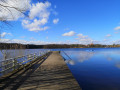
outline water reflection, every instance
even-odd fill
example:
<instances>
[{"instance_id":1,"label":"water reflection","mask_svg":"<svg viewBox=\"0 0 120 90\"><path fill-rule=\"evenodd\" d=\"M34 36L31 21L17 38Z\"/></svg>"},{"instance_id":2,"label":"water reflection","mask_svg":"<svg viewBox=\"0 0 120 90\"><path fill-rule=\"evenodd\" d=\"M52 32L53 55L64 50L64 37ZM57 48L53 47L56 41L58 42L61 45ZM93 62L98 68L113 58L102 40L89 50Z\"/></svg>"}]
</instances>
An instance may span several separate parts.
<instances>
[{"instance_id":1,"label":"water reflection","mask_svg":"<svg viewBox=\"0 0 120 90\"><path fill-rule=\"evenodd\" d=\"M71 65L75 65L75 61L73 60L65 60L66 63Z\"/></svg>"},{"instance_id":2,"label":"water reflection","mask_svg":"<svg viewBox=\"0 0 120 90\"><path fill-rule=\"evenodd\" d=\"M113 63L113 65L119 69L120 69L120 51L113 51L115 52L111 51L104 51L103 54L106 59L107 60Z\"/></svg>"},{"instance_id":3,"label":"water reflection","mask_svg":"<svg viewBox=\"0 0 120 90\"><path fill-rule=\"evenodd\" d=\"M79 52L77 53L79 54L76 53L78 57L77 58L79 62L83 62L90 59L95 53L96 52L89 52L85 51L81 51Z\"/></svg>"},{"instance_id":4,"label":"water reflection","mask_svg":"<svg viewBox=\"0 0 120 90\"><path fill-rule=\"evenodd\" d=\"M94 51L87 49L89 50L85 49L77 49L65 50L65 52L69 55L72 60L71 60L66 56L62 54L66 60L65 62L66 62L71 71L78 82L82 88L84 90L120 90L120 58L120 49L111 48L107 49L95 48L95 50Z\"/></svg>"},{"instance_id":5,"label":"water reflection","mask_svg":"<svg viewBox=\"0 0 120 90\"><path fill-rule=\"evenodd\" d=\"M114 62L114 66L118 68L119 70L120 68L120 60L113 58L110 56L106 58L108 61L113 61Z\"/></svg>"},{"instance_id":6,"label":"water reflection","mask_svg":"<svg viewBox=\"0 0 120 90\"><path fill-rule=\"evenodd\" d=\"M69 59L66 55L62 54L64 58L65 57L66 60L65 61L66 63L71 65L75 65L75 63L80 62L81 63L85 61L90 59L95 53L96 52L90 51L76 51L78 52L74 51L67 51L65 52L69 55L68 56L72 58L72 60L69 60ZM75 59L75 60L74 61L74 59ZM77 60L79 61L76 61Z\"/></svg>"}]
</instances>

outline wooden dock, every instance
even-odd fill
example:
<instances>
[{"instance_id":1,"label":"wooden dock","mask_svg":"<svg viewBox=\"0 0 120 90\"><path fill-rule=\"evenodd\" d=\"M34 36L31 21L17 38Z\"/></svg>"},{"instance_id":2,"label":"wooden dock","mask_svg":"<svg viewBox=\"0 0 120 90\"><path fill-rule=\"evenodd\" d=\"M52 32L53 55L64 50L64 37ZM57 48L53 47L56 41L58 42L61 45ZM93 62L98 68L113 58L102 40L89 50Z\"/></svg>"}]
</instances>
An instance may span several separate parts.
<instances>
[{"instance_id":1,"label":"wooden dock","mask_svg":"<svg viewBox=\"0 0 120 90\"><path fill-rule=\"evenodd\" d=\"M1 89L12 90L17 90L15 89L20 90L81 90L80 86L79 85L73 76L68 67L64 61L62 57L59 53L58 51L54 51L46 60L41 60L34 65L29 69L25 71L19 75L18 76L17 78L12 77L12 80L8 82L7 81L4 83L0 84L0 89L3 90Z\"/></svg>"}]
</instances>

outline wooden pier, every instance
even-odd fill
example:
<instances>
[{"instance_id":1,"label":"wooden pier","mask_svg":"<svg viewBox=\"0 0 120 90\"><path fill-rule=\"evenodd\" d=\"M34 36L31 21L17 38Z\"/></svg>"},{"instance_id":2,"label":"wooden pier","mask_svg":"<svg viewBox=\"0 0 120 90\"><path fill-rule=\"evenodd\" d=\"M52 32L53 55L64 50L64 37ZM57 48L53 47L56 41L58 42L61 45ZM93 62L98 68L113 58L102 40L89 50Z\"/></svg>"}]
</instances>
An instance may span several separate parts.
<instances>
[{"instance_id":1,"label":"wooden pier","mask_svg":"<svg viewBox=\"0 0 120 90\"><path fill-rule=\"evenodd\" d=\"M0 90L4 89L9 90L81 90L80 86L79 85L73 76L68 67L64 61L62 57L59 53L58 51L53 51L51 55L45 60L46 59L39 60L36 64L35 62L33 66L26 70L24 70L20 72L16 75L13 76L7 80L1 83L0 84Z\"/></svg>"}]
</instances>

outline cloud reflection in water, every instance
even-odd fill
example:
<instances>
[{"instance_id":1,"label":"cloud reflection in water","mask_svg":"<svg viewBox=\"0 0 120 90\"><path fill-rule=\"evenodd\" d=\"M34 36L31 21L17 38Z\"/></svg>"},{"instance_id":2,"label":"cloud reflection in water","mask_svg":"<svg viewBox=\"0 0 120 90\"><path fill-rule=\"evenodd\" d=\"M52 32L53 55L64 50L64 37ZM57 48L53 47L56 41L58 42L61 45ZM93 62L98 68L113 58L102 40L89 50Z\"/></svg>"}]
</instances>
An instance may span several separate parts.
<instances>
[{"instance_id":1,"label":"cloud reflection in water","mask_svg":"<svg viewBox=\"0 0 120 90\"><path fill-rule=\"evenodd\" d=\"M72 60L69 60L68 57L64 56L66 60L65 60L66 63L71 65L75 65L75 63L77 63L77 61L81 63L87 60L89 60L96 53L92 51L66 51L67 55L70 56L72 58ZM76 61L77 60L77 61Z\"/></svg>"}]
</instances>

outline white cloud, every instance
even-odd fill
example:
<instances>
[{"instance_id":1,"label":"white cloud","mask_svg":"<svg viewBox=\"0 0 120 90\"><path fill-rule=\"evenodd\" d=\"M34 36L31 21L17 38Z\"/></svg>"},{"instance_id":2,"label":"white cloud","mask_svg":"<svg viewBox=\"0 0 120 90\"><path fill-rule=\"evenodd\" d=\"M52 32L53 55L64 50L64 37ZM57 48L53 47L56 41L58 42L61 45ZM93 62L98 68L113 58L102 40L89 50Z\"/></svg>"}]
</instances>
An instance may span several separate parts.
<instances>
[{"instance_id":1,"label":"white cloud","mask_svg":"<svg viewBox=\"0 0 120 90\"><path fill-rule=\"evenodd\" d=\"M28 31L36 31L34 32L38 31L42 31L45 30L49 28L48 26L43 27L41 26L47 23L46 19L39 20L35 19L34 18L33 22L31 22L27 20L23 20L22 25L26 28L30 30Z\"/></svg>"},{"instance_id":2,"label":"white cloud","mask_svg":"<svg viewBox=\"0 0 120 90\"><path fill-rule=\"evenodd\" d=\"M0 39L0 42L9 43L15 43L28 44L42 45L49 44L86 44L84 45L88 44L92 43L91 42L95 44L103 44L107 45L110 44L108 45L116 44L120 44L120 40L111 41L107 40L98 41L90 39L91 38L87 38L85 39L81 39L78 41L66 41L52 42L48 42L37 40L26 41L26 40L12 39L13 40L7 39Z\"/></svg>"},{"instance_id":3,"label":"white cloud","mask_svg":"<svg viewBox=\"0 0 120 90\"><path fill-rule=\"evenodd\" d=\"M115 28L113 29L115 30L120 30L120 26L119 26Z\"/></svg>"},{"instance_id":4,"label":"white cloud","mask_svg":"<svg viewBox=\"0 0 120 90\"><path fill-rule=\"evenodd\" d=\"M29 41L16 39L11 40L9 39L0 39L0 42L7 43L15 43L28 44L32 44L39 45L52 44L69 44L66 42L61 41L57 42L48 42L37 40L33 40Z\"/></svg>"},{"instance_id":5,"label":"white cloud","mask_svg":"<svg viewBox=\"0 0 120 90\"><path fill-rule=\"evenodd\" d=\"M54 19L53 22L55 24L57 24L59 21L58 17L57 19Z\"/></svg>"},{"instance_id":6,"label":"white cloud","mask_svg":"<svg viewBox=\"0 0 120 90\"><path fill-rule=\"evenodd\" d=\"M78 39L78 43L81 44L87 44L94 43L95 45L96 41L95 41L90 38L85 38L83 39Z\"/></svg>"},{"instance_id":7,"label":"white cloud","mask_svg":"<svg viewBox=\"0 0 120 90\"><path fill-rule=\"evenodd\" d=\"M43 2L39 2L35 4L31 4L33 5L31 6L29 15L30 19L24 20L22 21L22 25L27 29L30 31L36 31L34 32L39 31L47 30L49 27L47 26L43 26L48 23L49 15L50 17L50 12L49 8L51 7L51 3L49 2L41 3Z\"/></svg>"},{"instance_id":8,"label":"white cloud","mask_svg":"<svg viewBox=\"0 0 120 90\"><path fill-rule=\"evenodd\" d=\"M111 34L107 34L106 37L111 37L112 35Z\"/></svg>"},{"instance_id":9,"label":"white cloud","mask_svg":"<svg viewBox=\"0 0 120 90\"><path fill-rule=\"evenodd\" d=\"M78 37L82 39L87 38L89 36L85 36L82 34L77 34Z\"/></svg>"},{"instance_id":10,"label":"white cloud","mask_svg":"<svg viewBox=\"0 0 120 90\"><path fill-rule=\"evenodd\" d=\"M0 34L0 37L3 38L7 35L11 35L13 34L9 33L4 32Z\"/></svg>"},{"instance_id":11,"label":"white cloud","mask_svg":"<svg viewBox=\"0 0 120 90\"><path fill-rule=\"evenodd\" d=\"M2 6L0 6L0 20L9 20L7 21L13 20L17 20L19 18L24 16L23 13L30 8L30 0L3 0L5 1L1 0L0 0L0 4L4 5ZM4 6L6 7L3 7Z\"/></svg>"},{"instance_id":12,"label":"white cloud","mask_svg":"<svg viewBox=\"0 0 120 90\"><path fill-rule=\"evenodd\" d=\"M7 43L15 43L28 44L33 44L37 45L48 44L48 42L40 41L36 41L32 40L34 41L29 41L16 39L11 40L9 39L1 39L0 42Z\"/></svg>"},{"instance_id":13,"label":"white cloud","mask_svg":"<svg viewBox=\"0 0 120 90\"><path fill-rule=\"evenodd\" d=\"M71 36L75 35L75 32L73 31L68 32L61 35L63 36Z\"/></svg>"},{"instance_id":14,"label":"white cloud","mask_svg":"<svg viewBox=\"0 0 120 90\"><path fill-rule=\"evenodd\" d=\"M6 37L4 36L8 33L4 32L0 35L2 37Z\"/></svg>"},{"instance_id":15,"label":"white cloud","mask_svg":"<svg viewBox=\"0 0 120 90\"><path fill-rule=\"evenodd\" d=\"M50 14L50 11L49 13L48 9L51 5L51 3L47 2L44 3L40 2L39 4L39 2L35 4L32 4L29 15L30 18L32 19L36 17L43 18L48 18Z\"/></svg>"},{"instance_id":16,"label":"white cloud","mask_svg":"<svg viewBox=\"0 0 120 90\"><path fill-rule=\"evenodd\" d=\"M77 34L77 36L76 40L78 40L77 44L78 43L81 44L85 44L96 43L96 41L91 39L91 38L82 34Z\"/></svg>"},{"instance_id":17,"label":"white cloud","mask_svg":"<svg viewBox=\"0 0 120 90\"><path fill-rule=\"evenodd\" d=\"M46 2L42 2L32 3L31 5L31 0L0 0L0 4L5 5L3 6L8 6L8 8L7 9L1 6L0 7L0 20L9 20L7 21L14 20L19 20L17 19L21 17L25 20L22 20L22 24L24 28L28 29L30 31L36 31L34 32L46 30L50 27L46 26L44 26L48 23L49 17L51 13L51 12L56 13L58 13L53 10L52 8L51 10L51 3L47 1ZM24 14L22 13L26 13L24 12L28 11L28 16L29 18L24 19L26 18L24 18ZM56 23L60 20L58 20L54 23ZM16 7L17 9L17 10L15 9ZM12 7L14 8L11 8Z\"/></svg>"}]
</instances>

